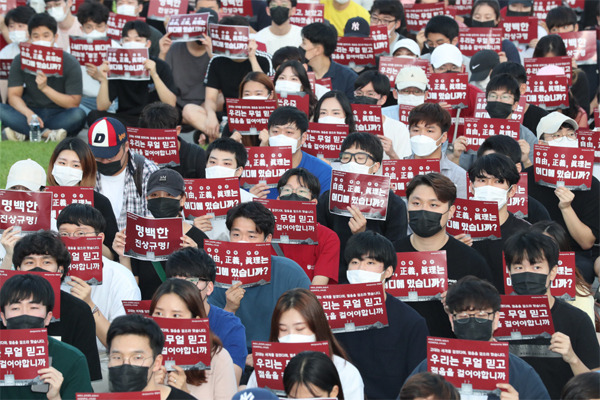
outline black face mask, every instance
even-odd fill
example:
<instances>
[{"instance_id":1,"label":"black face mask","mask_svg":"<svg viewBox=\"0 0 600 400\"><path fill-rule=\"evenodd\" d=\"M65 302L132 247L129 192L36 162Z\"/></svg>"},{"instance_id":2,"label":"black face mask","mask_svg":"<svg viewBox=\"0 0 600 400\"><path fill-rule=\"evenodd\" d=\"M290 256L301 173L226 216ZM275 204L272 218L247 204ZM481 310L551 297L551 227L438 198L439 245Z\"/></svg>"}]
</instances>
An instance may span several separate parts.
<instances>
[{"instance_id":1,"label":"black face mask","mask_svg":"<svg viewBox=\"0 0 600 400\"><path fill-rule=\"evenodd\" d=\"M415 234L421 237L430 237L442 230L441 221L442 214L425 210L417 210L413 211L409 211L409 226Z\"/></svg>"},{"instance_id":2,"label":"black face mask","mask_svg":"<svg viewBox=\"0 0 600 400\"><path fill-rule=\"evenodd\" d=\"M470 318L467 323L457 323L455 319L453 325L455 334L458 339L469 340L489 341L492 336L493 330L492 320L487 320L482 323L477 322L474 318Z\"/></svg>"},{"instance_id":3,"label":"black face mask","mask_svg":"<svg viewBox=\"0 0 600 400\"><path fill-rule=\"evenodd\" d=\"M283 196L280 196L280 200L303 201L305 202L311 200L294 193L291 194Z\"/></svg>"},{"instance_id":4,"label":"black face mask","mask_svg":"<svg viewBox=\"0 0 600 400\"><path fill-rule=\"evenodd\" d=\"M472 20L471 23L471 27L476 28L480 27L487 28L491 28L496 26L495 20L484 21L480 21Z\"/></svg>"},{"instance_id":5,"label":"black face mask","mask_svg":"<svg viewBox=\"0 0 600 400\"><path fill-rule=\"evenodd\" d=\"M531 15L531 12L522 12L512 11L508 9L507 10L506 16L509 17L526 17Z\"/></svg>"},{"instance_id":6,"label":"black face mask","mask_svg":"<svg viewBox=\"0 0 600 400\"><path fill-rule=\"evenodd\" d=\"M367 96L355 96L355 97L352 103L357 104L376 105L378 101L377 99Z\"/></svg>"},{"instance_id":7,"label":"black face mask","mask_svg":"<svg viewBox=\"0 0 600 400\"><path fill-rule=\"evenodd\" d=\"M6 319L6 325L7 329L40 329L45 327L45 318L28 315L22 315Z\"/></svg>"},{"instance_id":8,"label":"black face mask","mask_svg":"<svg viewBox=\"0 0 600 400\"><path fill-rule=\"evenodd\" d=\"M109 390L112 392L133 392L142 391L146 386L148 382L148 373L149 367L135 366L128 364L124 364L122 365L108 368L109 376Z\"/></svg>"},{"instance_id":9,"label":"black face mask","mask_svg":"<svg viewBox=\"0 0 600 400\"><path fill-rule=\"evenodd\" d=\"M495 118L506 119L512 113L512 109L513 105L501 102L496 101L492 101L487 103L486 107L486 111L487 111L491 118Z\"/></svg>"},{"instance_id":10,"label":"black face mask","mask_svg":"<svg viewBox=\"0 0 600 400\"><path fill-rule=\"evenodd\" d=\"M541 295L546 294L547 288L546 283L548 275L544 274L540 274L531 272L521 272L523 273L511 274L511 280L513 288L516 293L520 295Z\"/></svg>"},{"instance_id":11,"label":"black face mask","mask_svg":"<svg viewBox=\"0 0 600 400\"><path fill-rule=\"evenodd\" d=\"M172 198L160 197L162 198L153 198L148 200L147 203L148 209L155 218L170 218L177 217L182 208L180 204L180 200Z\"/></svg>"},{"instance_id":12,"label":"black face mask","mask_svg":"<svg viewBox=\"0 0 600 400\"><path fill-rule=\"evenodd\" d=\"M118 173L121 169L122 168L121 161L121 160L111 162L107 163L103 163L96 161L97 165L98 172L102 175L109 176L113 176Z\"/></svg>"},{"instance_id":13,"label":"black face mask","mask_svg":"<svg viewBox=\"0 0 600 400\"><path fill-rule=\"evenodd\" d=\"M270 10L271 18L273 22L277 25L281 25L286 22L289 18L289 13L290 9L286 7L281 6L277 6L275 7L271 7Z\"/></svg>"}]
</instances>

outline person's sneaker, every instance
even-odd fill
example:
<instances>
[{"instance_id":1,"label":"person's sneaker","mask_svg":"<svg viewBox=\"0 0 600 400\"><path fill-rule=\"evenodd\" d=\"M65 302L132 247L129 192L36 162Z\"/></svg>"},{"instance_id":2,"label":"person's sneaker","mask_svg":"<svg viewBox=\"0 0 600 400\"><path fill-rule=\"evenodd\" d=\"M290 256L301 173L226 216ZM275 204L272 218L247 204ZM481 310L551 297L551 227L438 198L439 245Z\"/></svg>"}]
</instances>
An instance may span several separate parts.
<instances>
[{"instance_id":1,"label":"person's sneaker","mask_svg":"<svg viewBox=\"0 0 600 400\"><path fill-rule=\"evenodd\" d=\"M7 126L4 130L6 136L9 141L25 141L27 137L26 135L20 133L15 131L8 127Z\"/></svg>"},{"instance_id":2,"label":"person's sneaker","mask_svg":"<svg viewBox=\"0 0 600 400\"><path fill-rule=\"evenodd\" d=\"M59 129L57 130L49 130L47 135L46 142L50 141L55 142L59 142L63 140L67 135L67 133L65 129Z\"/></svg>"}]
</instances>

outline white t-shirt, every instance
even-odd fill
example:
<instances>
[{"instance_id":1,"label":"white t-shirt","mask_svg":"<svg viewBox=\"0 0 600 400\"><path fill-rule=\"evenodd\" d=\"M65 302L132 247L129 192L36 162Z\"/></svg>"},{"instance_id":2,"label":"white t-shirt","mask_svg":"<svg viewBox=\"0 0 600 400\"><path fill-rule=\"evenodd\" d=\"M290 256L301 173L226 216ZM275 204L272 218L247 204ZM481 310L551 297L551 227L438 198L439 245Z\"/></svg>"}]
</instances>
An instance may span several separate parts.
<instances>
[{"instance_id":1,"label":"white t-shirt","mask_svg":"<svg viewBox=\"0 0 600 400\"><path fill-rule=\"evenodd\" d=\"M126 172L126 167L120 174L113 176L108 176L100 174L101 193L109 199L116 219L119 220L120 215L123 207L124 199L124 191Z\"/></svg>"},{"instance_id":2,"label":"white t-shirt","mask_svg":"<svg viewBox=\"0 0 600 400\"><path fill-rule=\"evenodd\" d=\"M405 124L397 120L388 117L384 117L385 119L383 126L384 136L392 140L392 146L398 157L401 159L411 156L412 152L410 142L410 135L408 129ZM388 160L391 158L384 152L383 159Z\"/></svg>"},{"instance_id":3,"label":"white t-shirt","mask_svg":"<svg viewBox=\"0 0 600 400\"><path fill-rule=\"evenodd\" d=\"M226 217L220 217L222 218L212 220L212 230L204 233L212 240L229 241L229 232L226 226ZM245 190L240 187L240 197L241 203L249 202L253 200L256 196Z\"/></svg>"},{"instance_id":4,"label":"white t-shirt","mask_svg":"<svg viewBox=\"0 0 600 400\"><path fill-rule=\"evenodd\" d=\"M296 47L300 46L302 42L301 27L292 24L290 31L284 35L276 35L272 33L269 25L258 32L257 33L255 39L257 41L265 44L267 48L267 52L272 55L279 49L286 46L291 46Z\"/></svg>"}]
</instances>

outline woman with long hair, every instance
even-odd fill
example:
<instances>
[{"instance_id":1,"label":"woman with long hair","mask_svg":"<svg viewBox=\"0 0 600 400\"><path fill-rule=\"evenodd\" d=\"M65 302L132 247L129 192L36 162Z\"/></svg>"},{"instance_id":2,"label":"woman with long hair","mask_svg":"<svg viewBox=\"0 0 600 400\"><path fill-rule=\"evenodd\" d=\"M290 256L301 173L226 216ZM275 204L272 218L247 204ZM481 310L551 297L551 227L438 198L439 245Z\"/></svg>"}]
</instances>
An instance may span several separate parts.
<instances>
[{"instance_id":1,"label":"woman with long hair","mask_svg":"<svg viewBox=\"0 0 600 400\"><path fill-rule=\"evenodd\" d=\"M313 116L317 101L317 99L311 87L307 72L301 63L295 60L289 60L284 62L278 67L274 77L275 86L275 90L277 93L286 92L305 92L309 97L309 112L308 117L310 120Z\"/></svg>"},{"instance_id":2,"label":"woman with long hair","mask_svg":"<svg viewBox=\"0 0 600 400\"><path fill-rule=\"evenodd\" d=\"M320 123L345 124L349 125L349 133L352 133L356 131L354 117L349 100L343 92L337 90L333 90L324 94L319 100L315 108L313 120Z\"/></svg>"}]
</instances>

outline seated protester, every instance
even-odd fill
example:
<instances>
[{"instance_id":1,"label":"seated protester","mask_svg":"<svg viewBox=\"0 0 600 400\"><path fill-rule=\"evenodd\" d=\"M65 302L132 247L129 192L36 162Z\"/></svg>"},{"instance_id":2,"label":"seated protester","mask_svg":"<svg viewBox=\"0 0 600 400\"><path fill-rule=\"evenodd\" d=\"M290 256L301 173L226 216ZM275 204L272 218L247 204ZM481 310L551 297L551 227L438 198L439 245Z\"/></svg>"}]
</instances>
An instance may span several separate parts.
<instances>
[{"instance_id":1,"label":"seated protester","mask_svg":"<svg viewBox=\"0 0 600 400\"><path fill-rule=\"evenodd\" d=\"M296 0L283 1L279 0L267 0L266 12L271 18L271 24L257 32L255 37L256 41L265 44L268 53L272 55L279 49L285 46L300 46L301 42L301 27L291 24L289 18L296 13Z\"/></svg>"},{"instance_id":2,"label":"seated protester","mask_svg":"<svg viewBox=\"0 0 600 400\"><path fill-rule=\"evenodd\" d=\"M156 383L155 378L161 369L163 362L162 352L165 340L161 329L153 319L136 314L117 317L111 324L107 334L107 344L109 354L108 371L110 392L117 392L160 391L160 400L195 400L194 396L174 387Z\"/></svg>"},{"instance_id":3,"label":"seated protester","mask_svg":"<svg viewBox=\"0 0 600 400\"><path fill-rule=\"evenodd\" d=\"M343 216L334 214L329 211L329 200L330 194L328 190L319 197L317 208L317 218L319 223L336 232L340 240L339 283L347 283L346 275L347 265L343 257L347 242L353 235L368 230L380 233L393 242L405 236L407 231L406 204L390 190L388 203L387 216L385 220L367 220L356 206L348 207L348 212L352 213L352 217ZM342 142L339 168L344 171L355 172L367 174L378 174L383 156L383 148L379 139L371 133L351 133Z\"/></svg>"},{"instance_id":4,"label":"seated protester","mask_svg":"<svg viewBox=\"0 0 600 400\"><path fill-rule=\"evenodd\" d=\"M408 129L405 124L395 119L382 115L383 136L379 136L382 142L384 150L384 160L393 159L401 159L411 155L410 140ZM375 99L377 105L382 106L386 103L390 85L389 80L387 76L377 71L370 70L360 74L354 84L355 90L355 100L362 98Z\"/></svg>"},{"instance_id":5,"label":"seated protester","mask_svg":"<svg viewBox=\"0 0 600 400\"><path fill-rule=\"evenodd\" d=\"M338 372L333 361L323 353L307 351L303 351L292 358L285 368L283 376L283 381L286 394L288 398L318 397L337 398L349 398L343 396L342 385Z\"/></svg>"},{"instance_id":6,"label":"seated protester","mask_svg":"<svg viewBox=\"0 0 600 400\"><path fill-rule=\"evenodd\" d=\"M354 116L349 99L343 92L336 90L326 91L320 98L315 108L315 114L313 120L320 123L340 124L344 124L348 125L349 133L352 133L356 131Z\"/></svg>"},{"instance_id":7,"label":"seated protester","mask_svg":"<svg viewBox=\"0 0 600 400\"><path fill-rule=\"evenodd\" d=\"M434 50L444 44L450 44L457 47L459 39L459 25L452 17L444 15L436 15L428 21L424 29L424 35L418 34L416 39L421 49L421 59L432 60ZM454 63L460 67L464 64L468 73L469 67L470 59L460 53L460 57L463 62L458 61ZM440 66L434 66L435 69Z\"/></svg>"},{"instance_id":8,"label":"seated protester","mask_svg":"<svg viewBox=\"0 0 600 400\"><path fill-rule=\"evenodd\" d=\"M301 266L313 285L334 284L338 282L338 270L340 242L338 236L329 228L318 223L316 224L317 240L317 245L301 244L293 244L273 243L274 252L280 256L286 257L296 262ZM320 185L318 179L304 168L292 168L284 173L279 180L277 187L279 195L277 199L281 200L306 201L317 203L320 192Z\"/></svg>"},{"instance_id":9,"label":"seated protester","mask_svg":"<svg viewBox=\"0 0 600 400\"><path fill-rule=\"evenodd\" d=\"M486 49L479 51L472 56L472 61L469 66L471 74L469 80L469 82L484 92L490 80L491 70L500 63L500 59L497 53L492 50Z\"/></svg>"},{"instance_id":10,"label":"seated protester","mask_svg":"<svg viewBox=\"0 0 600 400\"><path fill-rule=\"evenodd\" d=\"M227 289L216 287L209 298L209 303L237 315L246 329L246 346L250 351L252 341L267 341L269 336L270 318L278 298L288 290L296 288L306 288L310 287L310 281L300 266L293 261L283 257L271 256L271 282L265 285L251 287L244 289L239 282ZM230 209L227 214L227 227L230 232L230 241L257 243L270 242L274 229L275 219L270 210L260 203L256 202L247 202Z\"/></svg>"},{"instance_id":11,"label":"seated protester","mask_svg":"<svg viewBox=\"0 0 600 400\"><path fill-rule=\"evenodd\" d=\"M175 170L185 179L194 179L205 178L206 156L205 150L196 144L187 141L178 136L177 144L180 158L180 165L176 166L165 165L165 167ZM176 129L179 136L181 132L180 118L180 113L178 109L170 105L160 102L155 102L144 107L140 116L139 125L142 128L155 129Z\"/></svg>"},{"instance_id":12,"label":"seated protester","mask_svg":"<svg viewBox=\"0 0 600 400\"><path fill-rule=\"evenodd\" d=\"M186 199L185 186L184 181L180 174L170 169L161 169L152 173L148 179L146 200L148 209L154 218L175 218L182 217L182 212ZM116 235L113 247L120 257L120 262L131 269L141 289L142 300L151 299L154 292L164 279L164 261L158 262L147 261L129 257L124 254L126 238L125 228ZM183 234L181 238L181 247L202 247L204 239L208 238L202 231L182 219L183 229Z\"/></svg>"},{"instance_id":13,"label":"seated protester","mask_svg":"<svg viewBox=\"0 0 600 400\"><path fill-rule=\"evenodd\" d=\"M456 193L457 197L467 199L467 192L466 171L459 166L451 162L448 158L442 147L448 138L448 132L451 122L450 114L438 104L432 103L424 103L412 109L409 115L409 127L411 147L415 159L440 159L440 170L441 174L449 178L456 186Z\"/></svg>"},{"instance_id":14,"label":"seated protester","mask_svg":"<svg viewBox=\"0 0 600 400\"><path fill-rule=\"evenodd\" d=\"M457 389L440 375L427 372L421 372L413 375L405 381L397 400L414 400L426 398L433 400L460 400L460 394Z\"/></svg>"},{"instance_id":15,"label":"seated protester","mask_svg":"<svg viewBox=\"0 0 600 400\"><path fill-rule=\"evenodd\" d=\"M510 158L515 164L519 173L522 173L522 165L521 160L522 156L521 149L517 141L510 137L505 135L495 135L493 136L489 136L480 146L477 152L477 158L494 153L502 154ZM550 221L551 219L549 214L545 207L537 200L528 194L527 198L528 206L528 217L523 219L532 224L541 221Z\"/></svg>"},{"instance_id":16,"label":"seated protester","mask_svg":"<svg viewBox=\"0 0 600 400\"><path fill-rule=\"evenodd\" d=\"M96 332L94 317L88 304L61 289L60 295L61 313L59 321L51 322L47 327L49 336L59 337L62 342L73 346L80 350L86 357L91 381L102 379L97 345L95 340ZM57 234L51 231L42 231L22 237L15 243L12 260L15 270L46 272L60 272L62 281L71 262L71 257L66 247Z\"/></svg>"},{"instance_id":17,"label":"seated protester","mask_svg":"<svg viewBox=\"0 0 600 400\"><path fill-rule=\"evenodd\" d=\"M208 297L214 292L216 276L216 266L213 260L204 250L191 247L186 247L171 254L166 263L165 269L166 277L184 279L194 284L200 292L204 309L207 315L211 331L220 338L223 346L229 353L233 361L236 378L238 383L244 370L247 354L245 329L238 317L208 302Z\"/></svg>"},{"instance_id":18,"label":"seated protester","mask_svg":"<svg viewBox=\"0 0 600 400\"><path fill-rule=\"evenodd\" d=\"M55 44L57 47L61 47L65 52L70 52L70 36L80 36L82 33L82 25L72 13L73 0L45 0L46 12L58 22L58 35Z\"/></svg>"},{"instance_id":19,"label":"seated protester","mask_svg":"<svg viewBox=\"0 0 600 400\"><path fill-rule=\"evenodd\" d=\"M494 201L498 203L498 221L500 225L501 233L501 239L486 239L473 242L472 247L484 257L491 269L492 277L492 283L500 293L504 295L504 269L502 261L502 249L506 240L520 231L529 229L530 223L516 217L507 210L507 201L513 197L517 189L516 185L520 178L519 173L514 163L505 155L494 153L478 158L468 172L474 200L487 201Z\"/></svg>"},{"instance_id":20,"label":"seated protester","mask_svg":"<svg viewBox=\"0 0 600 400\"><path fill-rule=\"evenodd\" d=\"M90 308L94 317L96 328L97 345L100 356L103 380L94 384L94 390L104 392L108 390L107 369L108 356L106 352L106 336L110 322L120 315L125 315L125 310L122 303L123 300L141 300L141 293L136 281L130 270L122 265L102 256L102 285L90 285L80 278L71 276L70 281L61 283L61 289L84 301ZM74 203L64 208L58 216L57 221L58 232L61 237L75 237L98 236L104 238L106 223L100 211L87 204Z\"/></svg>"},{"instance_id":21,"label":"seated protester","mask_svg":"<svg viewBox=\"0 0 600 400\"><path fill-rule=\"evenodd\" d=\"M327 78L331 78L331 85L333 90L337 90L342 92L351 100L354 96L354 82L358 75L348 67L339 64L332 60L331 56L335 50L337 45L337 35L334 27L322 23L316 22L302 27L302 43L301 47L305 52L305 58L310 70L314 72L317 80ZM344 19L344 23L338 28L338 32L342 33L346 22ZM327 0L330 4L337 0ZM356 16L355 14L350 16L346 19ZM369 18L368 13L365 18ZM327 2L325 7L327 10Z\"/></svg>"},{"instance_id":22,"label":"seated protester","mask_svg":"<svg viewBox=\"0 0 600 400\"><path fill-rule=\"evenodd\" d=\"M355 17L348 19L345 25L342 37L351 37L366 38L370 37L370 27L369 22L365 19L361 17ZM356 66L349 66L352 70L359 74L367 70L367 66L354 65Z\"/></svg>"},{"instance_id":23,"label":"seated protester","mask_svg":"<svg viewBox=\"0 0 600 400\"><path fill-rule=\"evenodd\" d=\"M364 382L366 398L373 399L393 399L399 392L402 384L421 359L426 356L426 338L429 334L426 322L417 312L398 299L384 292L385 304L389 325L383 328L335 334L336 338L346 349L350 358L360 372ZM393 276L397 263L397 255L391 242L383 236L373 231L365 231L350 238L344 252L345 259L348 264L347 279L351 283L381 282L383 286ZM370 343L369 347L364 345Z\"/></svg>"},{"instance_id":24,"label":"seated protester","mask_svg":"<svg viewBox=\"0 0 600 400\"><path fill-rule=\"evenodd\" d=\"M467 276L462 278L455 284L449 287L446 297L446 307L452 328L457 338L466 340L493 341L493 332L498 328L501 302L500 295L493 285L486 281L472 276ZM519 357L509 353L509 383L499 383L495 386L502 391L502 398L543 399L550 399L548 392L539 376L531 366ZM427 371L427 359L424 359L412 373L411 377L421 372Z\"/></svg>"},{"instance_id":25,"label":"seated protester","mask_svg":"<svg viewBox=\"0 0 600 400\"><path fill-rule=\"evenodd\" d=\"M63 55L63 76L49 77L39 70L36 75L21 70L21 55L16 55L11 65L8 82L8 104L0 104L0 122L8 139L14 141L25 141L29 136L29 125L35 115L39 123L43 138L47 141L59 141L68 136L76 136L85 124L85 112L78 108L81 99L82 89L82 79L78 61L66 51ZM54 46L57 36L57 25L55 20L46 13L33 15L28 22L28 31L31 42L50 47Z\"/></svg>"},{"instance_id":26,"label":"seated protester","mask_svg":"<svg viewBox=\"0 0 600 400\"><path fill-rule=\"evenodd\" d=\"M528 193L543 204L549 213L552 220L558 223L568 232L572 251L576 253L577 266L587 282L591 283L594 279L594 264L593 245L597 246L600 235L600 185L599 180L592 176L592 186L590 191L572 191L563 186L554 189L535 183L534 168L533 166L524 170L528 175ZM579 128L573 120L558 112L553 112L540 120L537 130L537 134L541 143L560 147L578 147L575 131Z\"/></svg>"},{"instance_id":27,"label":"seated protester","mask_svg":"<svg viewBox=\"0 0 600 400\"><path fill-rule=\"evenodd\" d=\"M477 251L446 233L447 222L455 213L456 186L446 177L438 173L431 173L423 175L417 175L409 183L406 190L409 225L413 233L393 244L397 253L423 251L429 252L436 251L446 251L447 278L450 285L466 275L473 275L488 281L492 281L492 274L486 261ZM453 338L454 336L441 301L434 300L430 301L406 302L426 320L431 336Z\"/></svg>"},{"instance_id":28,"label":"seated protester","mask_svg":"<svg viewBox=\"0 0 600 400\"><path fill-rule=\"evenodd\" d=\"M324 19L328 21L331 25L331 27L335 29L337 36L343 36L344 28L348 20L355 17L360 17L366 20L369 20L369 12L363 7L353 0L346 1L334 0L326 0L321 4L324 4Z\"/></svg>"},{"instance_id":29,"label":"seated protester","mask_svg":"<svg viewBox=\"0 0 600 400\"><path fill-rule=\"evenodd\" d=\"M39 377L42 382L49 385L47 393L33 393L30 386L0 386L0 397L4 400L13 399L17 400L46 398L50 400L55 399L75 399L76 393L87 392L93 392L85 355L75 347L56 339L49 333L48 338L48 356L52 359L49 367L38 370ZM4 282L0 291L0 314L2 322L7 329L34 329L47 327L52 317L55 301L53 289L48 281L40 276L32 274L14 276Z\"/></svg>"},{"instance_id":30,"label":"seated protester","mask_svg":"<svg viewBox=\"0 0 600 400\"><path fill-rule=\"evenodd\" d=\"M109 116L118 119L128 126L137 126L139 117L144 107L152 102L159 101L175 106L176 102L175 87L171 70L165 62L157 58L151 56L144 62L144 68L149 71L150 79L134 81L123 79L108 80L107 75L109 66L106 60L100 68L100 73L93 76L101 83L97 98L97 110L91 111L88 115L87 120L90 127L97 119ZM149 26L143 21L136 20L128 22L123 26L122 37L123 48L149 48L151 43ZM106 112L116 98L118 102L118 108L115 113Z\"/></svg>"},{"instance_id":31,"label":"seated protester","mask_svg":"<svg viewBox=\"0 0 600 400\"><path fill-rule=\"evenodd\" d=\"M272 62L274 70L278 70L281 65L285 62L290 61L297 61L303 64L304 60L304 51L301 47L288 46L284 46L279 49L272 54Z\"/></svg>"},{"instance_id":32,"label":"seated protester","mask_svg":"<svg viewBox=\"0 0 600 400\"><path fill-rule=\"evenodd\" d=\"M393 57L401 57L418 58L421 53L419 46L414 40L405 38L399 40L393 45L391 53ZM384 0L382 1L386 4L389 3L393 4L395 3Z\"/></svg>"},{"instance_id":33,"label":"seated protester","mask_svg":"<svg viewBox=\"0 0 600 400\"><path fill-rule=\"evenodd\" d=\"M514 290L519 295L547 295L555 332L550 341L541 338L521 341L511 341L511 350L520 356L519 349L528 348L522 358L535 369L541 378L552 398L560 398L561 390L572 376L600 366L600 349L595 333L595 328L586 313L562 300L552 296L550 287L558 272L559 247L557 242L546 234L539 232L523 232L513 236L505 242L504 254ZM563 356L559 358L548 355L546 349ZM538 357L526 356L532 352L539 354L547 354ZM533 348L540 348L536 352Z\"/></svg>"},{"instance_id":34,"label":"seated protester","mask_svg":"<svg viewBox=\"0 0 600 400\"><path fill-rule=\"evenodd\" d=\"M401 35L397 32L402 26L404 15L404 11L403 6L400 2L396 2L387 0L374 0L370 9L370 26L376 26L385 25L387 29L389 40L389 48L392 49L398 41L403 40ZM394 50L390 53L394 56ZM420 54L414 54L417 56Z\"/></svg>"},{"instance_id":35,"label":"seated protester","mask_svg":"<svg viewBox=\"0 0 600 400\"><path fill-rule=\"evenodd\" d=\"M563 388L561 395L561 399L567 400L590 399L590 400L595 398L600 397L600 374L595 371L590 371L575 376L569 380Z\"/></svg>"},{"instance_id":36,"label":"seated protester","mask_svg":"<svg viewBox=\"0 0 600 400\"><path fill-rule=\"evenodd\" d=\"M394 98L397 100L397 105L393 105L382 108L382 114L388 118L399 120L399 105L417 106L423 104L427 98L428 88L428 79L422 68L415 66L408 66L401 69L395 80L395 90L392 90Z\"/></svg>"},{"instance_id":37,"label":"seated protester","mask_svg":"<svg viewBox=\"0 0 600 400\"><path fill-rule=\"evenodd\" d=\"M137 17L140 17L143 9L144 4L144 0L116 0L116 13L118 14ZM151 58L158 58L160 50L159 44L160 40L163 35L159 30L152 26L148 25L150 32L149 40L151 43L149 49L149 53ZM114 7L114 3L112 3Z\"/></svg>"},{"instance_id":38,"label":"seated protester","mask_svg":"<svg viewBox=\"0 0 600 400\"><path fill-rule=\"evenodd\" d=\"M308 115L309 120L312 120L317 100L312 88L310 82L307 72L301 61L293 60L287 60L278 66L273 80L275 84L275 90L280 96L282 92L302 92L309 96Z\"/></svg>"},{"instance_id":39,"label":"seated protester","mask_svg":"<svg viewBox=\"0 0 600 400\"><path fill-rule=\"evenodd\" d=\"M91 125L88 131L88 144L96 160L97 170L95 190L107 197L110 201L118 226L119 230L125 229L126 213L130 212L143 216L149 215L145 200L146 186L150 174L158 169L156 163L130 151L126 128L121 122L113 118L102 118Z\"/></svg>"}]
</instances>

